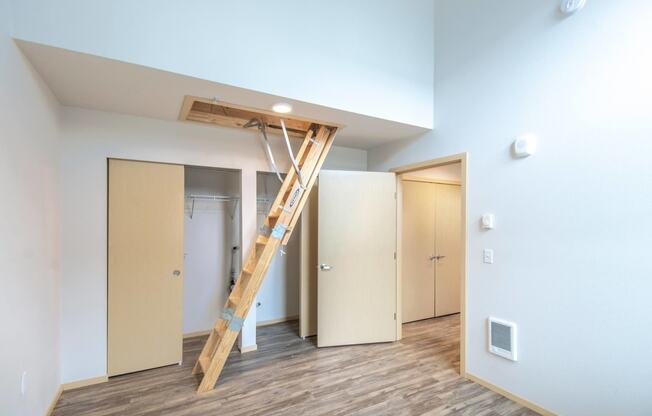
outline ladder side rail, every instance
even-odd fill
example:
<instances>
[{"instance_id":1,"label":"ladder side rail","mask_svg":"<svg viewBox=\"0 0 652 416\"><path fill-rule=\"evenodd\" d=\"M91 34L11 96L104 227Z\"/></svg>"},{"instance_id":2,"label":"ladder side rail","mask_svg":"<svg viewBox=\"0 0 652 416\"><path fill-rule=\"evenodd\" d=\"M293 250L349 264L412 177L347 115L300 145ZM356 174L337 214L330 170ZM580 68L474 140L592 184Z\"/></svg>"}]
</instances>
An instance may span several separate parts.
<instances>
[{"instance_id":1,"label":"ladder side rail","mask_svg":"<svg viewBox=\"0 0 652 416\"><path fill-rule=\"evenodd\" d=\"M291 166L281 187L272 205L271 206L265 222L268 226L267 218L273 215L278 211L279 207L283 201L283 198L288 189L291 187L296 178L295 179L296 172L293 165ZM297 155L297 160L301 160L311 144L311 140L313 135L312 129L307 132L307 133Z\"/></svg>"},{"instance_id":2,"label":"ladder side rail","mask_svg":"<svg viewBox=\"0 0 652 416\"><path fill-rule=\"evenodd\" d=\"M322 166L333 144L337 129L334 129L330 134L325 144L322 152L316 166L311 175L306 186L307 190L305 197L301 198L295 212L296 214L292 218L288 226L288 233L283 237L282 245L287 245L292 233L294 227L299 218L304 206L308 199L309 194L312 190Z\"/></svg>"}]
</instances>

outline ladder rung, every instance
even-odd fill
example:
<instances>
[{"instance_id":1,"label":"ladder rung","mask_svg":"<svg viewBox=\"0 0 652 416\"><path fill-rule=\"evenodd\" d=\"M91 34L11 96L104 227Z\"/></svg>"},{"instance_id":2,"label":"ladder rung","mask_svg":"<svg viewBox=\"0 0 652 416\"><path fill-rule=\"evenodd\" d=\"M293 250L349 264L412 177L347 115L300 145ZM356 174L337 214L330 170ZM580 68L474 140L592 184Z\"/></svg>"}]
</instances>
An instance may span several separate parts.
<instances>
[{"instance_id":1,"label":"ladder rung","mask_svg":"<svg viewBox=\"0 0 652 416\"><path fill-rule=\"evenodd\" d=\"M205 355L200 354L199 360L201 365L201 360L210 360L213 356L217 348L222 337L217 328L219 327L219 320L218 323L212 330L211 335L213 338L208 340L207 341L207 347ZM204 370L202 367L202 371Z\"/></svg>"},{"instance_id":2,"label":"ladder rung","mask_svg":"<svg viewBox=\"0 0 652 416\"><path fill-rule=\"evenodd\" d=\"M229 301L237 305L239 302L241 298L240 293L236 293L236 292L234 289L229 296Z\"/></svg>"},{"instance_id":3,"label":"ladder rung","mask_svg":"<svg viewBox=\"0 0 652 416\"><path fill-rule=\"evenodd\" d=\"M277 216L269 216L267 219L268 225L272 228L275 226L277 221L279 217Z\"/></svg>"},{"instance_id":4,"label":"ladder rung","mask_svg":"<svg viewBox=\"0 0 652 416\"><path fill-rule=\"evenodd\" d=\"M243 270L240 275L233 290L229 296L226 307L231 307L235 308L239 302L244 291L252 275L249 271Z\"/></svg>"},{"instance_id":5,"label":"ladder rung","mask_svg":"<svg viewBox=\"0 0 652 416\"><path fill-rule=\"evenodd\" d=\"M260 244L265 245L268 243L270 237L262 235L258 235L256 242L256 244Z\"/></svg>"},{"instance_id":6,"label":"ladder rung","mask_svg":"<svg viewBox=\"0 0 652 416\"><path fill-rule=\"evenodd\" d=\"M207 371L208 367L210 364L210 358L208 357L200 357L198 361L199 361L199 363L202 373L204 373Z\"/></svg>"},{"instance_id":7,"label":"ladder rung","mask_svg":"<svg viewBox=\"0 0 652 416\"><path fill-rule=\"evenodd\" d=\"M274 226L276 223L282 212L282 210L278 207L274 207L267 217L266 220L266 224L270 229L271 230Z\"/></svg>"},{"instance_id":8,"label":"ladder rung","mask_svg":"<svg viewBox=\"0 0 652 416\"><path fill-rule=\"evenodd\" d=\"M214 337L215 335L216 344L220 340L223 334L219 332L220 324L220 320L218 320L212 330Z\"/></svg>"},{"instance_id":9,"label":"ladder rung","mask_svg":"<svg viewBox=\"0 0 652 416\"><path fill-rule=\"evenodd\" d=\"M231 308L235 310L236 307L237 309L238 303L239 298L234 299L234 297L233 296L229 296L228 300L227 298L226 308Z\"/></svg>"}]
</instances>

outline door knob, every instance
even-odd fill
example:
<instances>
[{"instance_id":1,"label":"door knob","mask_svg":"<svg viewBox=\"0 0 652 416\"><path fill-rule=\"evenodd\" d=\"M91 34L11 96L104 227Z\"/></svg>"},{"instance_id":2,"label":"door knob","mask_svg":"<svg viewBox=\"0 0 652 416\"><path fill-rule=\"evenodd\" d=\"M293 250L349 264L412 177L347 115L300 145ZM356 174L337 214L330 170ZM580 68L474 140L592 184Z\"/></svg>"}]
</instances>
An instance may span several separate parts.
<instances>
[{"instance_id":1,"label":"door knob","mask_svg":"<svg viewBox=\"0 0 652 416\"><path fill-rule=\"evenodd\" d=\"M317 267L322 271L328 271L332 269L332 266L327 264L322 263Z\"/></svg>"},{"instance_id":2,"label":"door knob","mask_svg":"<svg viewBox=\"0 0 652 416\"><path fill-rule=\"evenodd\" d=\"M173 272L173 276L175 277L179 277L181 274L180 270L174 270Z\"/></svg>"}]
</instances>

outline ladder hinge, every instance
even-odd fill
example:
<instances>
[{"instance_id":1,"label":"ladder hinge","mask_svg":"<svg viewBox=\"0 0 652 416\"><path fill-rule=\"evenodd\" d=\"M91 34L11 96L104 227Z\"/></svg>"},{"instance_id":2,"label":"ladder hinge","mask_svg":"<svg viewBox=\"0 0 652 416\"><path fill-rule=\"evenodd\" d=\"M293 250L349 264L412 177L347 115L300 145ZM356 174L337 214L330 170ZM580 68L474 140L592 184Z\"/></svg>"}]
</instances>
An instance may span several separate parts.
<instances>
[{"instance_id":1,"label":"ladder hinge","mask_svg":"<svg viewBox=\"0 0 652 416\"><path fill-rule=\"evenodd\" d=\"M271 237L278 239L284 238L283 237L287 229L287 226L283 224L276 224L271 233Z\"/></svg>"}]
</instances>

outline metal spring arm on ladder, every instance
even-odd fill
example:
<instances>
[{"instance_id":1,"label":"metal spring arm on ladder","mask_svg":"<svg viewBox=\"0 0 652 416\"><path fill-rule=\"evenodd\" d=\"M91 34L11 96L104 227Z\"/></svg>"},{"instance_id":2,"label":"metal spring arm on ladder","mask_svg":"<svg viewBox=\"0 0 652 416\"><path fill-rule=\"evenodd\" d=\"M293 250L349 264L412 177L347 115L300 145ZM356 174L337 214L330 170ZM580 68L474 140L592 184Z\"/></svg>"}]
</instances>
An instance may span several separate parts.
<instances>
[{"instance_id":1,"label":"metal spring arm on ladder","mask_svg":"<svg viewBox=\"0 0 652 416\"><path fill-rule=\"evenodd\" d=\"M303 180L301 173L296 160L293 154L285 124L282 118L280 121L285 140L289 155L293 166L297 175L298 181L301 189L306 189Z\"/></svg>"}]
</instances>

